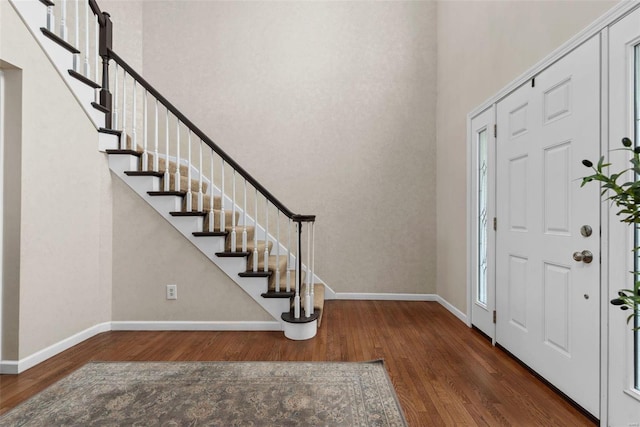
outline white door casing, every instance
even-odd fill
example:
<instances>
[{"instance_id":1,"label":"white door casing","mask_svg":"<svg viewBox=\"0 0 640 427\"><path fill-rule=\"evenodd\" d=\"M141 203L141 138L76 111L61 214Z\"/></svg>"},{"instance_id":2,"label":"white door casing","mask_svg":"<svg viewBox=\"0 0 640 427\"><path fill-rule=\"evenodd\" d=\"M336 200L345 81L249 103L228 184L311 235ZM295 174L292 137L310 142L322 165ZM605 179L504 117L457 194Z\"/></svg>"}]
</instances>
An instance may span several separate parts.
<instances>
[{"instance_id":1,"label":"white door casing","mask_svg":"<svg viewBox=\"0 0 640 427\"><path fill-rule=\"evenodd\" d=\"M634 131L634 48L640 44L640 8L610 27L609 32L609 147L610 151L608 160L612 163L611 172L617 172L629 166L627 152L614 150L619 148L623 137L639 138ZM609 348L608 390L609 402L608 414L610 426L640 425L640 392L634 388L634 338L631 329L632 325L626 323L627 312L608 306ZM632 227L620 223L619 219L612 211L609 216L609 254L608 295L609 299L617 298L617 290L623 288L631 288L633 277L629 272L634 270L632 251L634 243ZM634 179L630 173L628 180Z\"/></svg>"},{"instance_id":2,"label":"white door casing","mask_svg":"<svg viewBox=\"0 0 640 427\"><path fill-rule=\"evenodd\" d=\"M470 152L473 174L470 178L470 205L473 212L471 216L470 233L474 236L476 244L470 248L471 290L471 323L495 341L495 325L493 321L493 312L495 308L495 234L493 226L493 220L495 216L495 136L494 132L495 116L495 108L491 107L480 114L472 118L470 122Z\"/></svg>"},{"instance_id":3,"label":"white door casing","mask_svg":"<svg viewBox=\"0 0 640 427\"><path fill-rule=\"evenodd\" d=\"M599 339L600 233L599 190L596 185L580 188L580 178L590 172L580 163L584 159L598 160L600 151L600 44L597 36L592 38L537 75L533 81L520 87L497 104L497 153L496 206L498 225L496 240L496 341L597 418L599 414L600 370ZM573 252L591 251L593 262L574 261ZM582 225L590 226L593 233L588 237L581 236Z\"/></svg>"}]
</instances>

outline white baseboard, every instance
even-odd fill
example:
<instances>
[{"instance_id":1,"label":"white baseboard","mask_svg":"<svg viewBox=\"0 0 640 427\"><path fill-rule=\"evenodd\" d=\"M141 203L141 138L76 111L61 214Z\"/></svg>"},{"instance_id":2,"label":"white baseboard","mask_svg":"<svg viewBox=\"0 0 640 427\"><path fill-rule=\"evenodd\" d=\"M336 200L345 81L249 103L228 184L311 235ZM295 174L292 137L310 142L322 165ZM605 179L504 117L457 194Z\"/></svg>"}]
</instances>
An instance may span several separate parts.
<instances>
[{"instance_id":1,"label":"white baseboard","mask_svg":"<svg viewBox=\"0 0 640 427\"><path fill-rule=\"evenodd\" d=\"M397 293L339 293L335 293L335 299L344 300L382 300L405 301L432 301L437 302L440 304L455 316L466 324L468 324L468 316L443 298L436 294L419 294Z\"/></svg>"},{"instance_id":2,"label":"white baseboard","mask_svg":"<svg viewBox=\"0 0 640 427\"><path fill-rule=\"evenodd\" d=\"M111 322L105 322L89 328L37 352L29 356L18 361L6 360L0 361L0 374L18 374L68 349L100 333L111 330Z\"/></svg>"},{"instance_id":3,"label":"white baseboard","mask_svg":"<svg viewBox=\"0 0 640 427\"><path fill-rule=\"evenodd\" d=\"M399 293L352 293L336 292L334 299L343 300L382 300L405 301L438 301L438 296L434 294L421 294Z\"/></svg>"},{"instance_id":4,"label":"white baseboard","mask_svg":"<svg viewBox=\"0 0 640 427\"><path fill-rule=\"evenodd\" d=\"M274 321L113 321L111 324L111 330L116 331L278 331L282 330L282 326L280 322Z\"/></svg>"},{"instance_id":5,"label":"white baseboard","mask_svg":"<svg viewBox=\"0 0 640 427\"><path fill-rule=\"evenodd\" d=\"M468 316L461 311L443 298L439 296L437 296L437 302L438 302L456 317L469 326L470 326L468 322Z\"/></svg>"}]
</instances>

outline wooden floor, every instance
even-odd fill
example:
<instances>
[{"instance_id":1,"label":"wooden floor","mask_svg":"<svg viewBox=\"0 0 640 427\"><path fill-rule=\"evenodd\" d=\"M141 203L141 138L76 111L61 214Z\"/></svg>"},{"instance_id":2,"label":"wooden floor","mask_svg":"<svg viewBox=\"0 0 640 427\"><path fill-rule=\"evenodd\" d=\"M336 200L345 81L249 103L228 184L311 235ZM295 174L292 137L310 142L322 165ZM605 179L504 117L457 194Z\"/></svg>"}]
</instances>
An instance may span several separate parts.
<instances>
[{"instance_id":1,"label":"wooden floor","mask_svg":"<svg viewBox=\"0 0 640 427\"><path fill-rule=\"evenodd\" d=\"M0 375L0 414L6 411L90 361L204 361L208 360L245 361L364 361L384 359L409 425L416 426L593 426L589 420L525 369L475 331L468 328L436 302L357 301L326 301L322 326L316 338L308 341L296 342L286 339L281 332L109 332L98 335L19 375Z\"/></svg>"}]
</instances>

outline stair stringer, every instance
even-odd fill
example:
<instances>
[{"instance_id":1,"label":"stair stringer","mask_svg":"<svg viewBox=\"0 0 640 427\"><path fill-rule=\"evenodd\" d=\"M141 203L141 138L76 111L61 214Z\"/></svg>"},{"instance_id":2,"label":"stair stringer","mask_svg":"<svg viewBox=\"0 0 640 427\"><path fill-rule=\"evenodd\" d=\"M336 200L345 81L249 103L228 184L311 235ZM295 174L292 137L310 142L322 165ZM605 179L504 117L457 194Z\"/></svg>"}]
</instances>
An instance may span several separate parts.
<instances>
[{"instance_id":1,"label":"stair stringer","mask_svg":"<svg viewBox=\"0 0 640 427\"><path fill-rule=\"evenodd\" d=\"M217 257L214 253L224 251L225 243L225 236L216 236L196 237L191 233L202 230L203 217L175 217L170 215L171 211L181 211L182 201L181 196L171 196L153 197L148 195L147 191L157 191L160 187L161 178L153 176L127 176L124 171L137 170L139 159L134 155L115 154L109 156L109 166L112 172L126 184L189 241L251 297L281 325L281 331L284 327L281 317L283 312L289 311L289 298L263 298L262 294L268 291L268 277L240 277L238 273L246 271L246 258L229 258Z\"/></svg>"}]
</instances>

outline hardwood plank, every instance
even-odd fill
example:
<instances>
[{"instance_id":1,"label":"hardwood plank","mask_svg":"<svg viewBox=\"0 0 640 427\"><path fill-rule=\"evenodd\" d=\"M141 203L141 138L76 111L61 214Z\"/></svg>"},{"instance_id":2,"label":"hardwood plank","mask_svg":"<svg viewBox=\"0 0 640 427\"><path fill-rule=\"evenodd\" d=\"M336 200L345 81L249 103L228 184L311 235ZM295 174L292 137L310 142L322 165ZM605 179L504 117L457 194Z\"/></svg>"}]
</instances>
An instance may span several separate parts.
<instances>
[{"instance_id":1,"label":"hardwood plank","mask_svg":"<svg viewBox=\"0 0 640 427\"><path fill-rule=\"evenodd\" d=\"M590 420L505 353L494 347L479 333L467 327L436 302L371 301L334 301L325 301L325 317L317 336L313 340L297 342L286 339L281 332L108 332L92 338L19 375L0 375L0 414L5 412L62 378L89 361L243 361L363 361L383 359L410 426L520 426L553 425L592 426Z\"/></svg>"}]
</instances>

